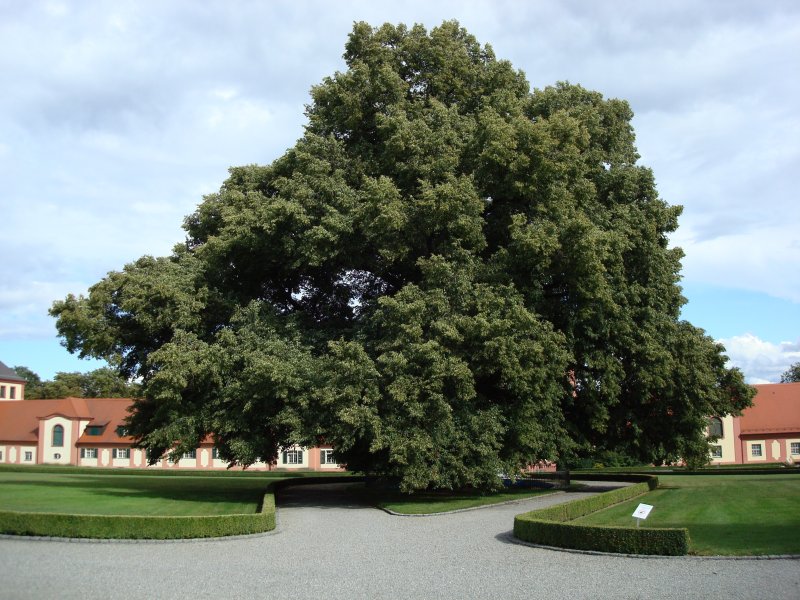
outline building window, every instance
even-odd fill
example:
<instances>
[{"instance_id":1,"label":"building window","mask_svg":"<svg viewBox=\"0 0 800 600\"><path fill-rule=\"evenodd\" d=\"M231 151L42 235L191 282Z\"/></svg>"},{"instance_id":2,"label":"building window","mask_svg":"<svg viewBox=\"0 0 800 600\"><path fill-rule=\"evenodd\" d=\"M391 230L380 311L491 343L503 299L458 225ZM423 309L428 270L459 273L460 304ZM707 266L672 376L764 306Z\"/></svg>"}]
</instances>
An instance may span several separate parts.
<instances>
[{"instance_id":1,"label":"building window","mask_svg":"<svg viewBox=\"0 0 800 600\"><path fill-rule=\"evenodd\" d=\"M91 426L87 426L85 430L86 435L93 436L98 436L102 435L103 426L93 425Z\"/></svg>"},{"instance_id":2,"label":"building window","mask_svg":"<svg viewBox=\"0 0 800 600\"><path fill-rule=\"evenodd\" d=\"M754 457L762 457L762 445L759 443L755 443L751 445L751 456Z\"/></svg>"},{"instance_id":3,"label":"building window","mask_svg":"<svg viewBox=\"0 0 800 600\"><path fill-rule=\"evenodd\" d=\"M4 461L3 460L3 452L4 451L0 450L0 462Z\"/></svg>"},{"instance_id":4,"label":"building window","mask_svg":"<svg viewBox=\"0 0 800 600\"><path fill-rule=\"evenodd\" d=\"M129 435L128 429L124 426L118 426L116 429L116 433L118 437L125 437Z\"/></svg>"},{"instance_id":5,"label":"building window","mask_svg":"<svg viewBox=\"0 0 800 600\"><path fill-rule=\"evenodd\" d=\"M287 450L282 453L283 460L283 464L287 464L298 465L303 463L303 450Z\"/></svg>"},{"instance_id":6,"label":"building window","mask_svg":"<svg viewBox=\"0 0 800 600\"><path fill-rule=\"evenodd\" d=\"M714 458L718 458L716 459L722 458L722 446L718 445L712 445L711 448L711 457Z\"/></svg>"},{"instance_id":7,"label":"building window","mask_svg":"<svg viewBox=\"0 0 800 600\"><path fill-rule=\"evenodd\" d=\"M118 459L130 459L130 449L124 448L117 448L113 450L113 458Z\"/></svg>"},{"instance_id":8,"label":"building window","mask_svg":"<svg viewBox=\"0 0 800 600\"><path fill-rule=\"evenodd\" d=\"M24 461L28 462L32 461L32 452L30 451L26 451L24 455Z\"/></svg>"},{"instance_id":9,"label":"building window","mask_svg":"<svg viewBox=\"0 0 800 600\"><path fill-rule=\"evenodd\" d=\"M57 424L53 427L52 432L52 447L63 447L64 429L62 426Z\"/></svg>"},{"instance_id":10,"label":"building window","mask_svg":"<svg viewBox=\"0 0 800 600\"><path fill-rule=\"evenodd\" d=\"M709 421L709 436L716 438L723 438L723 427L721 419L716 417L712 417Z\"/></svg>"},{"instance_id":11,"label":"building window","mask_svg":"<svg viewBox=\"0 0 800 600\"><path fill-rule=\"evenodd\" d=\"M790 451L791 455L800 455L800 442L794 442L790 443Z\"/></svg>"},{"instance_id":12,"label":"building window","mask_svg":"<svg viewBox=\"0 0 800 600\"><path fill-rule=\"evenodd\" d=\"M9 391L9 398L13 400L14 399L16 398L16 387L14 386L10 386Z\"/></svg>"},{"instance_id":13,"label":"building window","mask_svg":"<svg viewBox=\"0 0 800 600\"><path fill-rule=\"evenodd\" d=\"M337 463L334 457L334 451L330 449L320 449L320 465L336 465Z\"/></svg>"},{"instance_id":14,"label":"building window","mask_svg":"<svg viewBox=\"0 0 800 600\"><path fill-rule=\"evenodd\" d=\"M54 459L57 460L61 459L61 454L59 453L55 453L54 455Z\"/></svg>"},{"instance_id":15,"label":"building window","mask_svg":"<svg viewBox=\"0 0 800 600\"><path fill-rule=\"evenodd\" d=\"M6 386L4 385L0 385L0 399L4 399L6 396Z\"/></svg>"},{"instance_id":16,"label":"building window","mask_svg":"<svg viewBox=\"0 0 800 600\"><path fill-rule=\"evenodd\" d=\"M98 457L98 448L81 448L80 458L95 459Z\"/></svg>"},{"instance_id":17,"label":"building window","mask_svg":"<svg viewBox=\"0 0 800 600\"><path fill-rule=\"evenodd\" d=\"M184 453L183 452L182 459L196 459L196 450L192 450Z\"/></svg>"},{"instance_id":18,"label":"building window","mask_svg":"<svg viewBox=\"0 0 800 600\"><path fill-rule=\"evenodd\" d=\"M212 459L217 460L221 459L220 458L219 451L217 448L213 448L212 451Z\"/></svg>"}]
</instances>

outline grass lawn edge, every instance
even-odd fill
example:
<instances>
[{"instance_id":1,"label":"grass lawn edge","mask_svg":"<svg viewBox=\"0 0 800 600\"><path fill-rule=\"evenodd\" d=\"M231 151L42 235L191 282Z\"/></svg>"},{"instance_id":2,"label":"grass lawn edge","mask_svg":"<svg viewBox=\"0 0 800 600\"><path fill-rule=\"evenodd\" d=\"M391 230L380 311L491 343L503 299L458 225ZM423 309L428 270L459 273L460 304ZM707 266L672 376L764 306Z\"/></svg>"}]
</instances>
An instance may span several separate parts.
<instances>
[{"instance_id":1,"label":"grass lawn edge","mask_svg":"<svg viewBox=\"0 0 800 600\"><path fill-rule=\"evenodd\" d=\"M264 533L274 530L276 526L276 513L275 494L279 489L292 485L306 485L319 483L354 482L360 478L341 476L329 476L291 477L268 482L258 511L253 513L212 515L159 515L155 516L133 515L101 515L46 512L0 511L0 534L21 537L39 537L73 539L134 540L168 540L216 538Z\"/></svg>"}]
</instances>

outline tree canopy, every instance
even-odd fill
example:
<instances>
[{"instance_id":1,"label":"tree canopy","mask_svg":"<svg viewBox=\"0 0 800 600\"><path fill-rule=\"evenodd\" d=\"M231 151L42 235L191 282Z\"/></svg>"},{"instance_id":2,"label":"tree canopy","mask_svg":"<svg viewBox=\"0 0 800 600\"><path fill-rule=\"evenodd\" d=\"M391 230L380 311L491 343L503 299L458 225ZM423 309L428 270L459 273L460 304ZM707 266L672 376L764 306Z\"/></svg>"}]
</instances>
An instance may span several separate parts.
<instances>
[{"instance_id":1,"label":"tree canopy","mask_svg":"<svg viewBox=\"0 0 800 600\"><path fill-rule=\"evenodd\" d=\"M638 164L629 104L565 82L532 91L526 77L452 21L435 28L356 24L345 46L346 67L312 88L304 136L272 165L234 167L218 192L208 195L184 223L187 237L167 258L144 257L94 284L86 297L69 296L50 310L68 350L108 360L125 376L142 377L144 395L136 404L130 428L153 457L190 448L212 433L223 457L242 464L273 459L282 446L327 441L349 468L398 478L403 489L496 485L498 472L513 472L531 462L608 449L650 461L708 452L704 431L708 415L734 413L749 405L752 393L738 370L725 368L724 348L681 318L680 249L668 246L681 209L659 198L651 170Z\"/></svg>"},{"instance_id":2,"label":"tree canopy","mask_svg":"<svg viewBox=\"0 0 800 600\"><path fill-rule=\"evenodd\" d=\"M29 399L45 399L75 397L98 398L108 398L135 397L141 392L138 384L129 382L116 371L107 367L100 368L87 373L73 372L60 372L56 373L53 380L42 380L40 376L25 366L14 366L15 372L26 380L25 397Z\"/></svg>"},{"instance_id":3,"label":"tree canopy","mask_svg":"<svg viewBox=\"0 0 800 600\"><path fill-rule=\"evenodd\" d=\"M785 383L800 382L800 362L791 364L788 369L783 373L782 373L780 382Z\"/></svg>"}]
</instances>

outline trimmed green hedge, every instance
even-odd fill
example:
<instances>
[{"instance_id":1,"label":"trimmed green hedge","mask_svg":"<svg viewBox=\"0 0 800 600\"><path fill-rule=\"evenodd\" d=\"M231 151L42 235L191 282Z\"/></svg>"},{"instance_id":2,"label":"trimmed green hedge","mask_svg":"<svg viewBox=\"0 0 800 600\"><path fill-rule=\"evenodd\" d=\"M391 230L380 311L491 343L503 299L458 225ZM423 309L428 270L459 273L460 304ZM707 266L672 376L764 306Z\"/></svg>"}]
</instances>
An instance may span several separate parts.
<instances>
[{"instance_id":1,"label":"trimmed green hedge","mask_svg":"<svg viewBox=\"0 0 800 600\"><path fill-rule=\"evenodd\" d=\"M317 475L313 477L293 478L270 482L264 495L259 512L250 514L194 516L136 516L114 515L85 515L29 512L0 511L0 533L16 535L103 539L175 539L220 537L260 533L272 530L276 527L275 493L289 485L306 485L324 483L363 481L365 479L340 475L336 476Z\"/></svg>"},{"instance_id":2,"label":"trimmed green hedge","mask_svg":"<svg viewBox=\"0 0 800 600\"><path fill-rule=\"evenodd\" d=\"M515 516L514 535L521 540L544 545L574 549L619 553L669 555L684 555L688 553L689 538L687 529L666 529L603 527L573 524L569 521L607 507L644 494L658 486L658 477L645 475L614 475L613 480L639 481L633 485L559 505L533 511ZM593 480L609 480L613 478L596 475L589 478Z\"/></svg>"},{"instance_id":3,"label":"trimmed green hedge","mask_svg":"<svg viewBox=\"0 0 800 600\"><path fill-rule=\"evenodd\" d=\"M217 537L265 532L275 528L275 507L273 494L271 490L264 495L260 512L250 514L193 516L137 516L115 515L88 515L0 511L0 533L19 535L106 539L171 539Z\"/></svg>"}]
</instances>

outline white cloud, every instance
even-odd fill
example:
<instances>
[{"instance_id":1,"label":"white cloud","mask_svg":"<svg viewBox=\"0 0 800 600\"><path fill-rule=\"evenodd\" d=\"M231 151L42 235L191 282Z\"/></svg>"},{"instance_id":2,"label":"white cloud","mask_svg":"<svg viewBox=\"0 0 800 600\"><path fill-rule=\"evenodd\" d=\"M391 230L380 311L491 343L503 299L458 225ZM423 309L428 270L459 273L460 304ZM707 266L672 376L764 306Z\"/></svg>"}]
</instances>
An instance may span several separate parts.
<instances>
[{"instance_id":1,"label":"white cloud","mask_svg":"<svg viewBox=\"0 0 800 600\"><path fill-rule=\"evenodd\" d=\"M38 307L24 314L44 314L51 301L69 291L80 291L142 254L164 254L183 237L181 221L203 197L219 188L230 165L272 162L301 135L309 88L344 65L340 56L353 21L423 23L429 28L455 17L482 43L492 44L499 59L509 59L538 88L565 79L631 102L643 164L652 167L663 198L686 207L674 242L686 250L684 279L800 301L800 213L796 208L796 174L800 169L800 122L796 108L800 78L793 77L800 48L800 4L793 1L701 3L694 1L601 3L549 1L404 2L394 3L280 1L265 3L210 3L119 0L113 3L87 2L10 3L0 10L0 175L5 183L0 208L3 221L4 277L19 283L22 296L9 293L5 302L31 308L33 301L21 299L30 279L52 282L54 297L39 296Z\"/></svg>"},{"instance_id":2,"label":"white cloud","mask_svg":"<svg viewBox=\"0 0 800 600\"><path fill-rule=\"evenodd\" d=\"M800 339L796 342L783 342L776 344L762 340L751 334L747 333L742 335L724 339L718 341L724 345L727 351L726 353L730 360L730 366L739 367L744 373L749 383L761 383L778 382L782 373L788 369L790 365L800 361Z\"/></svg>"}]
</instances>

